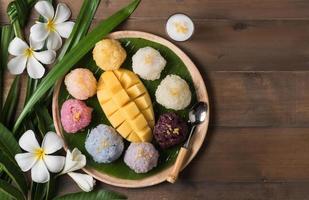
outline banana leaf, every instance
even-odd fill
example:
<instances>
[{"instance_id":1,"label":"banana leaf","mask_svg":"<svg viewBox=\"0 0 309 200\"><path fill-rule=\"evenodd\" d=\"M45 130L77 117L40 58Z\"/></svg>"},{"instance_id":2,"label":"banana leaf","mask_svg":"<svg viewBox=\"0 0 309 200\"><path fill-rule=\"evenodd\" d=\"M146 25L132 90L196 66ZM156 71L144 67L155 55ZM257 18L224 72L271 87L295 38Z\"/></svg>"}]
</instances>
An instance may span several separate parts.
<instances>
[{"instance_id":1,"label":"banana leaf","mask_svg":"<svg viewBox=\"0 0 309 200\"><path fill-rule=\"evenodd\" d=\"M92 168L100 172L105 173L118 178L136 180L151 176L165 169L169 166L174 163L176 157L180 146L177 146L173 148L164 150L157 147L160 155L158 166L146 174L138 174L125 165L122 157L110 164L99 164L95 162L85 149L84 144L87 135L91 129L102 123L104 124L111 125L110 124L100 106L96 96L94 96L86 101L87 105L93 108L92 118L92 122L86 129L75 134L71 134L67 133L63 130L66 143L67 143L70 149L77 147L87 156L87 165ZM156 119L162 114L171 111L156 103L155 94L157 87L163 78L170 74L175 74L186 80L192 92L192 99L191 104L184 110L177 111L177 114L181 116L186 120L188 117L189 108L194 105L197 101L196 95L192 78L186 67L180 58L170 49L158 43L139 38L127 38L120 40L127 53L127 58L125 62L122 66L132 71L132 60L131 59L138 49L148 46L150 46L158 50L167 62L166 68L162 71L160 79L153 81L142 80L150 95L152 100ZM90 51L75 67L86 67L92 71L97 79L98 80L102 72L96 65L92 57L92 53ZM67 91L65 85L62 84L58 99L59 100L59 109L65 100L72 98ZM130 144L126 143L126 147Z\"/></svg>"},{"instance_id":2,"label":"banana leaf","mask_svg":"<svg viewBox=\"0 0 309 200\"><path fill-rule=\"evenodd\" d=\"M113 200L128 199L123 195L110 191L104 190L100 190L98 191L94 191L86 193L85 192L81 192L72 194L68 194L63 196L54 198L53 200L83 200L87 199L92 200Z\"/></svg>"},{"instance_id":3,"label":"banana leaf","mask_svg":"<svg viewBox=\"0 0 309 200\"><path fill-rule=\"evenodd\" d=\"M13 132L16 132L20 125L22 121L27 115L33 107L45 94L55 83L55 82L71 69L83 56L89 52L94 45L122 22L130 16L139 4L140 0L135 0L127 6L100 23L97 27L84 38L58 62L42 81L35 92L31 97L25 106L22 112L18 118L13 128Z\"/></svg>"}]
</instances>

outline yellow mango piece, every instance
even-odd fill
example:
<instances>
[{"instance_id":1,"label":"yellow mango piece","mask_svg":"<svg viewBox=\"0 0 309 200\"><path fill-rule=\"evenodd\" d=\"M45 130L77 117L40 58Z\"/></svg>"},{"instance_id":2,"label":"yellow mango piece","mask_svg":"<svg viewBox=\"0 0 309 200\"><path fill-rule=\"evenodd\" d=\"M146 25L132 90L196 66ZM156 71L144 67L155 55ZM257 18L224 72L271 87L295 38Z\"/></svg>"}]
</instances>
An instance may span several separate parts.
<instances>
[{"instance_id":1,"label":"yellow mango piece","mask_svg":"<svg viewBox=\"0 0 309 200\"><path fill-rule=\"evenodd\" d=\"M152 104L149 95L145 94L135 99L134 100L134 101L139 108L143 110L144 109L148 108Z\"/></svg>"},{"instance_id":2,"label":"yellow mango piece","mask_svg":"<svg viewBox=\"0 0 309 200\"><path fill-rule=\"evenodd\" d=\"M113 71L116 76L118 79L118 80L122 80L121 79L123 72L122 70L115 70Z\"/></svg>"},{"instance_id":3,"label":"yellow mango piece","mask_svg":"<svg viewBox=\"0 0 309 200\"><path fill-rule=\"evenodd\" d=\"M112 114L109 118L109 120L113 127L117 128L119 125L125 121L125 119L122 114L123 113L119 111L121 110L118 110Z\"/></svg>"},{"instance_id":4,"label":"yellow mango piece","mask_svg":"<svg viewBox=\"0 0 309 200\"><path fill-rule=\"evenodd\" d=\"M122 89L121 83L120 82L116 76L113 71L107 71L102 74L100 79L104 80L102 81L104 85L105 88L103 88L104 89L108 89L111 91L109 92L115 93L120 90Z\"/></svg>"},{"instance_id":5,"label":"yellow mango piece","mask_svg":"<svg viewBox=\"0 0 309 200\"><path fill-rule=\"evenodd\" d=\"M104 113L108 116L112 115L114 112L118 110L118 108L112 100L108 101L101 105L101 106L103 109Z\"/></svg>"},{"instance_id":6,"label":"yellow mango piece","mask_svg":"<svg viewBox=\"0 0 309 200\"><path fill-rule=\"evenodd\" d=\"M132 131L132 129L130 125L127 121L124 121L116 130L118 131L123 138L127 138L127 137Z\"/></svg>"},{"instance_id":7,"label":"yellow mango piece","mask_svg":"<svg viewBox=\"0 0 309 200\"><path fill-rule=\"evenodd\" d=\"M134 132L138 135L142 142L152 141L150 140L152 140L152 133L151 129L147 126L146 128L140 131L138 131Z\"/></svg>"},{"instance_id":8,"label":"yellow mango piece","mask_svg":"<svg viewBox=\"0 0 309 200\"><path fill-rule=\"evenodd\" d=\"M137 75L132 72L127 70L127 72L123 73L122 77L121 78L121 82L125 88L129 88L129 87L133 86L133 85L138 83L141 82L137 76Z\"/></svg>"},{"instance_id":9,"label":"yellow mango piece","mask_svg":"<svg viewBox=\"0 0 309 200\"><path fill-rule=\"evenodd\" d=\"M134 102L131 102L129 103L120 109L122 109L122 112L126 119L132 119L136 117L140 112L138 108Z\"/></svg>"},{"instance_id":10,"label":"yellow mango piece","mask_svg":"<svg viewBox=\"0 0 309 200\"><path fill-rule=\"evenodd\" d=\"M130 101L130 98L124 89L121 89L121 90L117 92L117 93L112 96L113 100L118 106L119 107L121 107Z\"/></svg>"},{"instance_id":11,"label":"yellow mango piece","mask_svg":"<svg viewBox=\"0 0 309 200\"><path fill-rule=\"evenodd\" d=\"M127 89L128 95L133 99L134 99L139 96L145 93L146 91L146 90L143 84L141 83L137 83L139 84L136 84Z\"/></svg>"},{"instance_id":12,"label":"yellow mango piece","mask_svg":"<svg viewBox=\"0 0 309 200\"><path fill-rule=\"evenodd\" d=\"M105 114L114 128L118 131L121 136L131 142L150 142L152 138L152 129L154 126L154 117L151 99L145 87L137 75L130 71L125 69L119 69L112 71L107 71L102 74L100 78L97 93L98 100Z\"/></svg>"},{"instance_id":13,"label":"yellow mango piece","mask_svg":"<svg viewBox=\"0 0 309 200\"><path fill-rule=\"evenodd\" d=\"M153 128L154 126L154 113L152 107L148 107L147 109L143 110L142 111L142 112L146 119L150 127Z\"/></svg>"},{"instance_id":14,"label":"yellow mango piece","mask_svg":"<svg viewBox=\"0 0 309 200\"><path fill-rule=\"evenodd\" d=\"M148 124L148 123L145 118L143 114L140 113L137 117L131 120L129 120L129 123L134 131L141 130L145 128Z\"/></svg>"},{"instance_id":15,"label":"yellow mango piece","mask_svg":"<svg viewBox=\"0 0 309 200\"><path fill-rule=\"evenodd\" d=\"M127 137L126 139L131 142L141 142L141 140L137 134L133 132L128 136Z\"/></svg>"},{"instance_id":16,"label":"yellow mango piece","mask_svg":"<svg viewBox=\"0 0 309 200\"><path fill-rule=\"evenodd\" d=\"M98 90L97 92L97 96L101 103L104 103L110 100L111 98L112 97L110 92L108 91L110 90Z\"/></svg>"}]
</instances>

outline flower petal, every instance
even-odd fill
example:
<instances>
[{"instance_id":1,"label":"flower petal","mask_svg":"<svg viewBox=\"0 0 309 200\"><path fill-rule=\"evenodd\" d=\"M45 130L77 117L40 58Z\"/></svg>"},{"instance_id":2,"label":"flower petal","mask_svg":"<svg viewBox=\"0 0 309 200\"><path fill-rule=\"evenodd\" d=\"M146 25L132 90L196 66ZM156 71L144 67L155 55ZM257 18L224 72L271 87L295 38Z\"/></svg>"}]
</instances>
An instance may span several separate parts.
<instances>
[{"instance_id":1,"label":"flower petal","mask_svg":"<svg viewBox=\"0 0 309 200\"><path fill-rule=\"evenodd\" d=\"M24 71L25 67L26 67L27 61L28 60L26 56L22 55L20 56L18 56L13 58L9 61L7 65L8 65L8 69L10 73L15 75L20 74Z\"/></svg>"},{"instance_id":2,"label":"flower petal","mask_svg":"<svg viewBox=\"0 0 309 200\"><path fill-rule=\"evenodd\" d=\"M56 173L60 172L63 168L65 161L65 157L61 156L55 156L49 155L45 155L44 157L44 161L47 167L50 172Z\"/></svg>"},{"instance_id":3,"label":"flower petal","mask_svg":"<svg viewBox=\"0 0 309 200\"><path fill-rule=\"evenodd\" d=\"M56 52L52 50L45 50L47 51L35 52L34 53L34 57L39 61L44 64L49 64L53 63L56 57Z\"/></svg>"},{"instance_id":4,"label":"flower petal","mask_svg":"<svg viewBox=\"0 0 309 200\"><path fill-rule=\"evenodd\" d=\"M31 171L31 177L34 182L41 183L45 183L49 181L50 177L49 171L48 170L43 160L41 159L39 160L38 160L32 168Z\"/></svg>"},{"instance_id":5,"label":"flower petal","mask_svg":"<svg viewBox=\"0 0 309 200\"><path fill-rule=\"evenodd\" d=\"M40 1L36 3L35 6L36 11L41 15L47 20L52 20L52 19L54 16L54 9L52 5L52 4L47 1Z\"/></svg>"},{"instance_id":6,"label":"flower petal","mask_svg":"<svg viewBox=\"0 0 309 200\"><path fill-rule=\"evenodd\" d=\"M43 48L45 41L46 40L41 41L37 41L32 38L33 36L34 35L30 35L29 41L30 39L30 47L34 50L38 50Z\"/></svg>"},{"instance_id":7,"label":"flower petal","mask_svg":"<svg viewBox=\"0 0 309 200\"><path fill-rule=\"evenodd\" d=\"M25 50L29 48L28 44L24 41L21 39L17 37L15 37L10 43L8 48L8 52L12 55L17 56L23 55L25 52Z\"/></svg>"},{"instance_id":8,"label":"flower petal","mask_svg":"<svg viewBox=\"0 0 309 200\"><path fill-rule=\"evenodd\" d=\"M34 79L39 79L43 77L45 70L45 69L41 63L37 61L37 60L34 56L30 56L32 57L29 57L27 65L27 71L30 77Z\"/></svg>"},{"instance_id":9,"label":"flower petal","mask_svg":"<svg viewBox=\"0 0 309 200\"><path fill-rule=\"evenodd\" d=\"M95 184L95 181L92 176L86 175L88 174L84 174L71 172L67 174L78 184L78 185L82 190L86 192L90 192L93 188Z\"/></svg>"},{"instance_id":10,"label":"flower petal","mask_svg":"<svg viewBox=\"0 0 309 200\"><path fill-rule=\"evenodd\" d=\"M86 156L81 153L77 148L74 148L71 154L70 150L67 150L67 152L64 169L62 169L64 170L60 173L63 174L71 172L78 170L82 168L86 165Z\"/></svg>"},{"instance_id":11,"label":"flower petal","mask_svg":"<svg viewBox=\"0 0 309 200\"><path fill-rule=\"evenodd\" d=\"M47 30L46 24L38 22L32 26L30 30L30 38L31 38L35 41L43 41L48 37L49 33L48 28Z\"/></svg>"},{"instance_id":12,"label":"flower petal","mask_svg":"<svg viewBox=\"0 0 309 200\"><path fill-rule=\"evenodd\" d=\"M63 141L56 133L52 132L48 132L45 136L42 143L42 147L44 150L46 154L50 154L55 152L62 148L64 144Z\"/></svg>"},{"instance_id":13,"label":"flower petal","mask_svg":"<svg viewBox=\"0 0 309 200\"><path fill-rule=\"evenodd\" d=\"M47 48L51 50L55 50L55 51L59 49L60 48L62 44L62 40L60 36L57 32L50 32L50 33L47 40Z\"/></svg>"},{"instance_id":14,"label":"flower petal","mask_svg":"<svg viewBox=\"0 0 309 200\"><path fill-rule=\"evenodd\" d=\"M62 3L59 3L57 6L56 12L53 20L56 24L64 22L69 19L69 18L71 14L71 12L67 5Z\"/></svg>"},{"instance_id":15,"label":"flower petal","mask_svg":"<svg viewBox=\"0 0 309 200\"><path fill-rule=\"evenodd\" d=\"M64 38L68 38L69 37L71 33L75 23L73 22L65 22L57 24L55 26L56 31L60 34L60 36Z\"/></svg>"},{"instance_id":16,"label":"flower petal","mask_svg":"<svg viewBox=\"0 0 309 200\"><path fill-rule=\"evenodd\" d=\"M36 156L32 153L20 153L15 155L15 159L17 163L23 172L25 172L31 169L36 162L37 161Z\"/></svg>"},{"instance_id":17,"label":"flower petal","mask_svg":"<svg viewBox=\"0 0 309 200\"><path fill-rule=\"evenodd\" d=\"M32 130L28 130L23 134L19 140L19 144L22 149L31 153L34 153L36 149L40 148L39 144L37 140L33 131Z\"/></svg>"}]
</instances>

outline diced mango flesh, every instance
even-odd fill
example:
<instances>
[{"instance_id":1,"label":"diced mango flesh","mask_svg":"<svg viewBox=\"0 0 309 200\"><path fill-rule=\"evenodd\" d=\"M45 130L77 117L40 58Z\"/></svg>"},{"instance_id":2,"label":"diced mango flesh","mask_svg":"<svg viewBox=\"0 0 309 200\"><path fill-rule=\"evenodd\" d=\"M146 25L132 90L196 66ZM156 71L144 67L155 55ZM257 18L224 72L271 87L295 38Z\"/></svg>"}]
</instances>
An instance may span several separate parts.
<instances>
[{"instance_id":1,"label":"diced mango flesh","mask_svg":"<svg viewBox=\"0 0 309 200\"><path fill-rule=\"evenodd\" d=\"M133 99L134 99L147 92L146 91L146 90L143 84L141 83L137 83L139 84L136 84L127 89L128 95Z\"/></svg>"},{"instance_id":2,"label":"diced mango flesh","mask_svg":"<svg viewBox=\"0 0 309 200\"><path fill-rule=\"evenodd\" d=\"M131 142L150 142L152 138L152 129L154 126L154 114L150 97L147 90L136 74L126 69L120 69L112 71L107 71L102 74L99 81L97 96L102 109L114 128L126 139Z\"/></svg>"}]
</instances>

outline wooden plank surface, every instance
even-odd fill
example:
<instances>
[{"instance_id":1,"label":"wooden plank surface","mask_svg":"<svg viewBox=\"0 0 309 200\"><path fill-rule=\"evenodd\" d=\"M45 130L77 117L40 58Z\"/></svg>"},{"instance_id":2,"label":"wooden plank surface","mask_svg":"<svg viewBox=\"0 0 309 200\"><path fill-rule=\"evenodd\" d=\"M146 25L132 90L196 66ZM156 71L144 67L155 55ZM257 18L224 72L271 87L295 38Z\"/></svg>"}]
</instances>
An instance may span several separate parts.
<instances>
[{"instance_id":1,"label":"wooden plank surface","mask_svg":"<svg viewBox=\"0 0 309 200\"><path fill-rule=\"evenodd\" d=\"M127 189L114 187L99 183L99 187L110 189L123 193L131 199L186 199L211 199L252 200L279 199L304 200L309 199L309 103L309 31L309 0L156 0L143 0L140 6L127 22L117 29L126 29L147 31L167 38L164 27L167 17L176 12L182 12L191 16L196 26L194 37L189 41L175 43L187 53L197 65L205 80L211 102L211 125L206 141L198 155L180 176L180 181L173 185L166 183L143 189ZM93 26L130 1L128 0L102 0L94 21ZM62 194L80 190L68 177L62 177L59 184L58 194ZM73 14L71 18L75 19L83 0L61 0L69 5ZM10 0L0 0L0 24L8 23L5 13L6 6ZM14 77L7 74L5 80L6 92ZM32 22L38 17L32 13L31 18ZM25 86L23 83L22 89L24 97Z\"/></svg>"},{"instance_id":2,"label":"wooden plank surface","mask_svg":"<svg viewBox=\"0 0 309 200\"><path fill-rule=\"evenodd\" d=\"M182 12L191 16L195 19L219 19L252 20L266 20L289 19L309 19L309 2L306 0L167 0L157 0L154 4L153 0L143 0L138 9L133 15L134 18L165 18L176 12ZM128 0L102 0L96 16L96 18L102 19L110 15L118 9L128 3ZM73 19L77 16L82 0L60 0L60 2L64 2L70 6L73 14ZM1 5L0 9L1 13L4 13L7 5L11 0L1 0ZM1 22L7 22L7 17L2 15Z\"/></svg>"}]
</instances>

